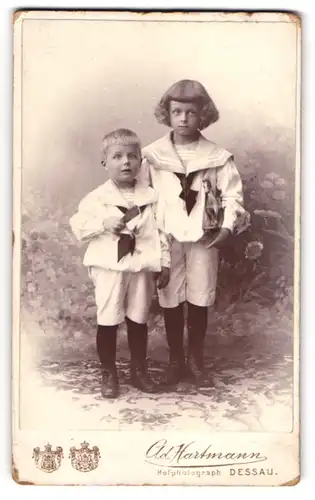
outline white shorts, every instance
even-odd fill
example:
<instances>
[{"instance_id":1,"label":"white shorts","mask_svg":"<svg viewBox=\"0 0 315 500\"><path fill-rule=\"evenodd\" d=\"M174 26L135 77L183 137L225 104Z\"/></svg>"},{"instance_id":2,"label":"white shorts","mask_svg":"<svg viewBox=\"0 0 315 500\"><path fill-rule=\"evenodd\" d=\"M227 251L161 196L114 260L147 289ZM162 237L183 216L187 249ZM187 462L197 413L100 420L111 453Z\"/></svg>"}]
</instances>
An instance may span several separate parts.
<instances>
[{"instance_id":1,"label":"white shorts","mask_svg":"<svg viewBox=\"0 0 315 500\"><path fill-rule=\"evenodd\" d=\"M206 307L213 305L215 300L217 279L219 256L218 250L214 248L208 249L201 243L181 243L176 240L172 242L171 255L170 281L167 287L158 291L160 306L166 308L170 308L177 307L181 302L188 301L194 305Z\"/></svg>"},{"instance_id":2,"label":"white shorts","mask_svg":"<svg viewBox=\"0 0 315 500\"><path fill-rule=\"evenodd\" d=\"M154 289L154 281L152 272L142 271L136 273L108 270L98 267L89 267L89 273L95 287L95 297L97 309L97 321L99 325L107 326L121 324L126 316L133 321L142 324L147 322Z\"/></svg>"}]
</instances>

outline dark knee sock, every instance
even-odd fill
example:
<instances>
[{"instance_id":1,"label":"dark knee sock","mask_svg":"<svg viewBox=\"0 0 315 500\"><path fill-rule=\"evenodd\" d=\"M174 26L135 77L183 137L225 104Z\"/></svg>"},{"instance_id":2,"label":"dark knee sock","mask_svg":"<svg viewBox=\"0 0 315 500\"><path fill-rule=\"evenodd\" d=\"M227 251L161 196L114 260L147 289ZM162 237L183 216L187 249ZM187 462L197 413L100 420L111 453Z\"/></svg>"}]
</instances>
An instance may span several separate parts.
<instances>
[{"instance_id":1,"label":"dark knee sock","mask_svg":"<svg viewBox=\"0 0 315 500\"><path fill-rule=\"evenodd\" d=\"M148 328L146 323L137 323L126 317L127 332L129 349L132 360L143 361L146 359L147 354L148 332Z\"/></svg>"},{"instance_id":2,"label":"dark knee sock","mask_svg":"<svg viewBox=\"0 0 315 500\"><path fill-rule=\"evenodd\" d=\"M171 358L183 357L184 353L183 347L184 333L184 305L182 302L178 307L172 308L165 308L163 309L166 334L168 345L170 350L170 354Z\"/></svg>"},{"instance_id":3,"label":"dark knee sock","mask_svg":"<svg viewBox=\"0 0 315 500\"><path fill-rule=\"evenodd\" d=\"M188 315L187 319L188 327L188 335L189 345L190 349L194 350L194 348L202 348L206 333L207 325L207 317L208 309L207 307L197 306L188 302Z\"/></svg>"},{"instance_id":4,"label":"dark knee sock","mask_svg":"<svg viewBox=\"0 0 315 500\"><path fill-rule=\"evenodd\" d=\"M118 325L108 326L98 325L97 330L96 343L98 356L103 367L108 368L115 366L116 357L116 353L117 331Z\"/></svg>"}]
</instances>

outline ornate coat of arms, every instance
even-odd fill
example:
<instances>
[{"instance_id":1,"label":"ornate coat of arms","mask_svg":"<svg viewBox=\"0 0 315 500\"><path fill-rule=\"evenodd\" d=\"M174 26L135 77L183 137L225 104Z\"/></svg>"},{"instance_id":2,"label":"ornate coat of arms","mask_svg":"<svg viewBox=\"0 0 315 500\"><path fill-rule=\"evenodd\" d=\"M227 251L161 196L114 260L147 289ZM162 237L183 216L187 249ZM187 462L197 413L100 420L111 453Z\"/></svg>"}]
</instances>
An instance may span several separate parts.
<instances>
[{"instance_id":1,"label":"ornate coat of arms","mask_svg":"<svg viewBox=\"0 0 315 500\"><path fill-rule=\"evenodd\" d=\"M77 470L83 472L88 472L93 470L97 468L99 462L100 456L99 448L97 446L93 446L93 448L89 448L89 443L84 441L81 445L81 449L77 449L74 447L70 447L70 453L69 458L71 458L71 465Z\"/></svg>"},{"instance_id":2,"label":"ornate coat of arms","mask_svg":"<svg viewBox=\"0 0 315 500\"><path fill-rule=\"evenodd\" d=\"M63 449L58 446L56 450L52 450L52 446L49 444L45 445L43 452L39 447L33 449L33 458L35 462L36 467L45 472L52 473L60 467L63 456Z\"/></svg>"}]
</instances>

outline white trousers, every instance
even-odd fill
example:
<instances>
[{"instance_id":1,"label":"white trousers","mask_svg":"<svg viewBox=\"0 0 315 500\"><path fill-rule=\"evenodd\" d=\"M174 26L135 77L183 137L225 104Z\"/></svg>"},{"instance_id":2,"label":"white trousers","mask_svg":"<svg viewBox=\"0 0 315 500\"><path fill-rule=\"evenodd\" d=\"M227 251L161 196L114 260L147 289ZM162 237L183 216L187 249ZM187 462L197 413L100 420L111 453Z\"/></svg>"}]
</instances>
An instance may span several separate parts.
<instances>
[{"instance_id":1,"label":"white trousers","mask_svg":"<svg viewBox=\"0 0 315 500\"><path fill-rule=\"evenodd\" d=\"M158 291L160 306L166 308L171 308L176 307L182 302L187 301L198 306L212 306L215 300L217 279L219 256L218 250L214 248L208 249L201 243L181 243L174 239L171 249L171 264L170 281L167 287Z\"/></svg>"},{"instance_id":2,"label":"white trousers","mask_svg":"<svg viewBox=\"0 0 315 500\"><path fill-rule=\"evenodd\" d=\"M95 298L97 309L97 321L99 325L107 326L121 324L126 316L133 321L139 323L146 323L148 319L154 288L154 283L153 274L146 271L142 271L134 273L130 272L123 272L108 270L98 267L90 267L89 272L90 276L93 281L95 289Z\"/></svg>"}]
</instances>

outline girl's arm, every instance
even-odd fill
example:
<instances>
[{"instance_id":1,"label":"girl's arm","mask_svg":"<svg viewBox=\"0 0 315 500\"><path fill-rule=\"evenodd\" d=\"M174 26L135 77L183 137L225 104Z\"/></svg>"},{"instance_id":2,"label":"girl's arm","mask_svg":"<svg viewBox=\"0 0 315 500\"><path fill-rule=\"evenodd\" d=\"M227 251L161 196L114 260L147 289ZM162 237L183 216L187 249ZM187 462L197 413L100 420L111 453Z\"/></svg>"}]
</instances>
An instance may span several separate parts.
<instances>
[{"instance_id":1,"label":"girl's arm","mask_svg":"<svg viewBox=\"0 0 315 500\"><path fill-rule=\"evenodd\" d=\"M243 203L243 187L241 178L237 168L233 160L229 159L224 166L217 169L217 187L221 192L222 200L222 204L224 208L224 218L222 227L228 229L232 234L238 214L244 212Z\"/></svg>"},{"instance_id":2,"label":"girl's arm","mask_svg":"<svg viewBox=\"0 0 315 500\"><path fill-rule=\"evenodd\" d=\"M224 209L224 217L222 225L218 234L207 246L209 248L214 247L218 248L222 247L233 232L238 213L239 214L244 212L243 203L243 188L241 178L233 159L229 159L224 166L217 169L217 187L221 192L222 205Z\"/></svg>"},{"instance_id":3,"label":"girl's arm","mask_svg":"<svg viewBox=\"0 0 315 500\"><path fill-rule=\"evenodd\" d=\"M143 158L140 171L137 177L139 183L147 186L154 187L152 183L151 167L152 168L153 168L150 164L146 158Z\"/></svg>"}]
</instances>

